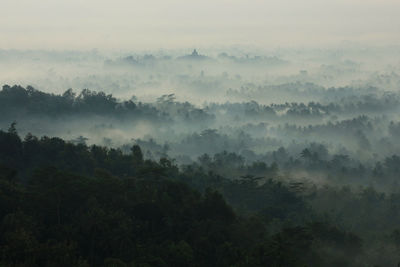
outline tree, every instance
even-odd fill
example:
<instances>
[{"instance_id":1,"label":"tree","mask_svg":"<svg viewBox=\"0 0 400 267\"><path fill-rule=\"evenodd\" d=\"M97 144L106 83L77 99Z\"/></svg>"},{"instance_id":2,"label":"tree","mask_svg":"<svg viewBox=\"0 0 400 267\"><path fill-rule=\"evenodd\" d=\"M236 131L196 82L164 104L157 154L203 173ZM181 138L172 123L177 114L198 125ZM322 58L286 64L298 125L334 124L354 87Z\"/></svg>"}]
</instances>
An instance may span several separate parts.
<instances>
[{"instance_id":1,"label":"tree","mask_svg":"<svg viewBox=\"0 0 400 267\"><path fill-rule=\"evenodd\" d=\"M131 149L133 161L134 165L137 166L143 163L143 154L140 147L137 145L133 145Z\"/></svg>"},{"instance_id":2,"label":"tree","mask_svg":"<svg viewBox=\"0 0 400 267\"><path fill-rule=\"evenodd\" d=\"M14 121L15 122L12 122L8 130L8 133L14 135L18 135L16 128L16 124L18 124Z\"/></svg>"}]
</instances>

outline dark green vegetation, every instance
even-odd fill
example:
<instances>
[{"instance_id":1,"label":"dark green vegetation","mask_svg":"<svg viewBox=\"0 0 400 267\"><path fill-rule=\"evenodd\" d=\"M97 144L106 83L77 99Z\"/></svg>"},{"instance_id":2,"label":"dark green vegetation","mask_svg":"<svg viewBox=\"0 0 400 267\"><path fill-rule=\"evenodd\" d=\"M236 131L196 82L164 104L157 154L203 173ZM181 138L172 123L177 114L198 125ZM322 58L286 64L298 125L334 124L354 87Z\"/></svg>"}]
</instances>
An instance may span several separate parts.
<instances>
[{"instance_id":1,"label":"dark green vegetation","mask_svg":"<svg viewBox=\"0 0 400 267\"><path fill-rule=\"evenodd\" d=\"M382 248L380 262L371 262L385 266L398 260L395 255L400 244L399 232L396 228L400 222L400 194L384 195L369 187L355 192L348 188L317 188L298 183L279 181L277 165L254 164L248 167L249 173L256 170L265 175L261 178L250 174L234 181L194 164L179 169L170 159L163 158L158 162L143 159L140 147L134 145L130 152L125 154L119 149L68 143L58 138L27 136L21 141L13 123L7 132L0 131L0 266L364 266L377 258L368 255L375 250ZM220 164L232 154L222 153L213 164ZM207 161L206 155L199 162Z\"/></svg>"},{"instance_id":2,"label":"dark green vegetation","mask_svg":"<svg viewBox=\"0 0 400 267\"><path fill-rule=\"evenodd\" d=\"M36 51L0 50L0 83L5 84L0 91L0 130L0 166L0 266L296 266L352 266L357 267L398 266L400 261L400 102L399 47L373 48L347 44L340 48L259 50L235 48L201 50L190 55L191 50L131 52L67 51Z\"/></svg>"},{"instance_id":3,"label":"dark green vegetation","mask_svg":"<svg viewBox=\"0 0 400 267\"><path fill-rule=\"evenodd\" d=\"M11 86L5 85L0 92L0 111L5 112L11 117L18 119L22 119L26 116L48 116L48 118L56 118L62 116L64 117L76 115L82 115L91 116L89 115L104 116L110 118L118 118L119 120L130 119L145 119L160 123L166 123L171 122L172 116L171 114L152 105L139 102L135 104L132 100L120 101L110 94L106 94L103 92L97 92L86 89L82 90L78 95L71 89L67 90L61 95L50 94L39 91L28 85L26 89L20 86ZM214 117L201 110L196 108L188 103L186 103L182 117L187 119L196 120L202 119L204 120L211 119ZM164 96L159 99L160 103L169 101L168 96Z\"/></svg>"},{"instance_id":4,"label":"dark green vegetation","mask_svg":"<svg viewBox=\"0 0 400 267\"><path fill-rule=\"evenodd\" d=\"M363 90L341 89L307 89L310 94L320 90L330 101L262 105L254 101L238 103L212 103L199 107L187 102L177 102L174 95L164 95L151 103L143 103L134 98L121 101L108 94L86 90L76 95L71 89L60 95L45 93L30 87L4 86L0 93L1 126L16 120L7 131L0 131L0 266L396 266L400 261L400 191L398 187L400 164L398 137L400 136L398 114L400 93L386 94L372 88Z\"/></svg>"}]
</instances>

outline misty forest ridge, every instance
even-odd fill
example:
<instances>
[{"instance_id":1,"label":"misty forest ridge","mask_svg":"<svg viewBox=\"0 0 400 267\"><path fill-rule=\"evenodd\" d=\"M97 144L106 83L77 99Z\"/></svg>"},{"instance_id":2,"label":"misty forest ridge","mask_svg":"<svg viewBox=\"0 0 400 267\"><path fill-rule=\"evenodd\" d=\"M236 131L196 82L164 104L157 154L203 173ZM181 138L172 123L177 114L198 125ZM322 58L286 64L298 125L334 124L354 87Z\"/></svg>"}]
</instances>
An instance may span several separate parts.
<instances>
[{"instance_id":1,"label":"misty forest ridge","mask_svg":"<svg viewBox=\"0 0 400 267\"><path fill-rule=\"evenodd\" d=\"M0 11L0 267L359 267L400 267L400 13L400 0L311 0L297 1L190 0L150 1L60 0L56 1L2 0Z\"/></svg>"},{"instance_id":2,"label":"misty forest ridge","mask_svg":"<svg viewBox=\"0 0 400 267\"><path fill-rule=\"evenodd\" d=\"M215 56L204 56L195 51L183 56L151 55L119 56L107 60L100 53L42 52L2 52L1 56L11 62L17 56L28 63L37 65L39 70L47 64L55 64L51 72L38 75L32 81L49 92L29 86L3 85L0 95L0 125L4 129L0 134L2 182L3 254L5 264L39 265L140 266L300 266L337 266L338 262L352 266L361 266L365 261L396 262L395 252L400 246L400 214L397 208L400 155L399 151L400 123L399 119L400 95L396 88L400 80L394 68L390 74L380 74L357 61L332 59L332 65L313 67L320 59L314 57L309 68L290 74L297 63L277 56L234 56L222 51ZM57 77L57 69L63 69L66 61L82 70L89 67L81 64L84 57L93 74L63 72L66 77ZM59 82L65 86L87 84L98 90L82 89L53 90L48 86ZM377 244L384 247L385 261L375 252ZM354 52L344 49L341 53L351 58ZM337 53L328 51L318 56L324 58ZM266 68L269 73L266 80L259 71ZM377 50L384 59L387 51ZM158 90L172 85L174 90ZM123 84L135 85L128 90ZM88 223L91 217L97 224ZM357 82L349 80L360 76ZM351 85L342 86L344 80Z\"/></svg>"}]
</instances>

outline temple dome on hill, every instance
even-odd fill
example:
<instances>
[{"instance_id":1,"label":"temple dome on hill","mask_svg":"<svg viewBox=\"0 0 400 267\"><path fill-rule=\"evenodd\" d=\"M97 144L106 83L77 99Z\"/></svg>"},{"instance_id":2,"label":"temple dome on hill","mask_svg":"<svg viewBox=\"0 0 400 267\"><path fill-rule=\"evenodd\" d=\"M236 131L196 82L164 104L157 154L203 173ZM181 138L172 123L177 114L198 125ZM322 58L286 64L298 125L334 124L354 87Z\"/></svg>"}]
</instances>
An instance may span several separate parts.
<instances>
[{"instance_id":1,"label":"temple dome on hill","mask_svg":"<svg viewBox=\"0 0 400 267\"><path fill-rule=\"evenodd\" d=\"M200 55L196 49L194 49L191 54L180 57L177 59L181 59L196 60L201 60L210 59L209 57L202 55Z\"/></svg>"}]
</instances>

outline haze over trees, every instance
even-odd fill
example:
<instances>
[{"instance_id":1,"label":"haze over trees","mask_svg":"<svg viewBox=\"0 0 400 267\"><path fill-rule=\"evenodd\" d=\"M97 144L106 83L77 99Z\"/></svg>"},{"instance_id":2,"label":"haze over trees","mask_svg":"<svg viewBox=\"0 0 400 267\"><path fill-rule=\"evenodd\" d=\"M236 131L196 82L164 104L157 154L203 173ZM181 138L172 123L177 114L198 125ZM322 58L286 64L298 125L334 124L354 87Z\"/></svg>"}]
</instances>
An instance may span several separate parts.
<instances>
[{"instance_id":1,"label":"haze over trees","mask_svg":"<svg viewBox=\"0 0 400 267\"><path fill-rule=\"evenodd\" d=\"M103 53L98 51L80 52L0 50L0 81L2 85L0 92L0 266L300 266L396 266L400 261L400 143L400 79L397 47L357 47L345 46L335 49L285 49L270 51L239 48ZM18 58L20 72L4 71L14 68Z\"/></svg>"},{"instance_id":2,"label":"haze over trees","mask_svg":"<svg viewBox=\"0 0 400 267\"><path fill-rule=\"evenodd\" d=\"M149 1L105 0L0 0L0 267L356 267L400 267L400 0L279 0L257 1L233 0L153 0Z\"/></svg>"}]
</instances>

